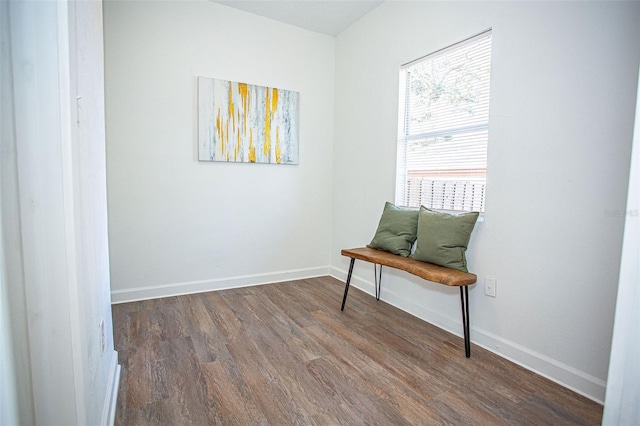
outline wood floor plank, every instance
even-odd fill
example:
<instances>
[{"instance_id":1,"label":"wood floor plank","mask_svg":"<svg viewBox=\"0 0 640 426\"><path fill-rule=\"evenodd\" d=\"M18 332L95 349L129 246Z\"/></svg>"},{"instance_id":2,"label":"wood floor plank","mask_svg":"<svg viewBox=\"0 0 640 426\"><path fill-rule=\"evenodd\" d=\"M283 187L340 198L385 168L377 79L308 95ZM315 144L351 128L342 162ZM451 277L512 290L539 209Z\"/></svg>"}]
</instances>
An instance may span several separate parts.
<instances>
[{"instance_id":1,"label":"wood floor plank","mask_svg":"<svg viewBox=\"0 0 640 426\"><path fill-rule=\"evenodd\" d=\"M334 400L338 401L350 411L353 415L357 415L366 424L381 424L406 425L410 424L397 408L389 406L367 382L354 379L347 367L329 358L319 358L308 363L308 367L313 376L323 384L325 391L331 394Z\"/></svg>"},{"instance_id":2,"label":"wood floor plank","mask_svg":"<svg viewBox=\"0 0 640 426\"><path fill-rule=\"evenodd\" d=\"M297 361L304 362L326 355L327 351L323 347L313 340L309 338L305 331L292 320L279 306L274 303L267 297L258 298L248 296L246 299L249 307L256 317L260 318L264 325L275 332L282 343L286 345L286 350L292 353Z\"/></svg>"},{"instance_id":3,"label":"wood floor plank","mask_svg":"<svg viewBox=\"0 0 640 426\"><path fill-rule=\"evenodd\" d=\"M291 406L291 393L287 391L275 373L275 369L270 365L270 361L265 357L263 352L252 343L238 344L228 343L229 350L245 382L251 391L252 397L260 407L262 414L269 424L292 424L292 417L297 415L296 407Z\"/></svg>"},{"instance_id":4,"label":"wood floor plank","mask_svg":"<svg viewBox=\"0 0 640 426\"><path fill-rule=\"evenodd\" d=\"M203 298L196 295L186 295L180 299L180 307L185 325L185 333L191 337L199 362L206 363L216 360L220 355L220 347L218 343L222 340L219 330L215 326L210 314L203 302Z\"/></svg>"},{"instance_id":5,"label":"wood floor plank","mask_svg":"<svg viewBox=\"0 0 640 426\"><path fill-rule=\"evenodd\" d=\"M289 373L292 366L284 370L278 368L283 359L287 360L287 350L270 327L264 325L263 321L251 309L247 300L251 295L242 295L239 299L227 298L235 301L233 308L243 324L243 338L227 344L229 351L239 367L245 369L244 377L251 381L250 387L261 391L253 394L261 405L264 411L269 413L268 418L276 424L309 424L311 415L315 414L298 388L298 384ZM294 397L297 393L301 396Z\"/></svg>"},{"instance_id":6,"label":"wood floor plank","mask_svg":"<svg viewBox=\"0 0 640 426\"><path fill-rule=\"evenodd\" d=\"M163 368L163 361L158 359L157 351L154 344L148 344L143 347L139 347L138 351L128 357L125 372L129 374L134 371L135 379L129 382L128 380L125 393L126 401L125 405L127 409L144 406L170 397L167 381L167 376L162 372Z\"/></svg>"},{"instance_id":7,"label":"wood floor plank","mask_svg":"<svg viewBox=\"0 0 640 426\"><path fill-rule=\"evenodd\" d=\"M280 286L269 286L268 291L266 294L273 303L273 300L277 301L279 307L294 323L300 327L316 324L315 320L310 314L311 310L310 307L314 301L308 292L303 293L304 297L302 299L297 295L292 292L290 288L285 289Z\"/></svg>"},{"instance_id":8,"label":"wood floor plank","mask_svg":"<svg viewBox=\"0 0 640 426\"><path fill-rule=\"evenodd\" d=\"M413 424L419 423L421 419L433 418L437 415L428 406L429 393L425 393L415 389L393 370L388 369L386 365L380 364L377 359L371 358L362 352L353 352L343 353L338 349L332 355L331 359L349 369L350 375L367 384L369 389L388 406L392 407L399 411L406 420ZM321 327L317 326L311 326L306 329L309 333L329 348L339 348L344 345L344 341ZM414 376L421 377L420 371L414 371Z\"/></svg>"},{"instance_id":9,"label":"wood floor plank","mask_svg":"<svg viewBox=\"0 0 640 426\"><path fill-rule=\"evenodd\" d=\"M234 373L238 370L233 367L231 375L228 368L219 360L205 364L201 367L208 387L208 392L211 397L219 399L224 409L223 419L225 424L229 424L248 425L267 424L266 418L262 414L262 410L255 402L247 386L238 386L238 376Z\"/></svg>"},{"instance_id":10,"label":"wood floor plank","mask_svg":"<svg viewBox=\"0 0 640 426\"><path fill-rule=\"evenodd\" d=\"M340 309L344 284L329 276L297 281L113 305L114 339L122 367L122 374L116 412L116 425L341 425L466 424L517 425L600 424L602 406L474 345L471 359L464 358L462 339L407 314L357 289L351 289L344 313Z\"/></svg>"},{"instance_id":11,"label":"wood floor plank","mask_svg":"<svg viewBox=\"0 0 640 426\"><path fill-rule=\"evenodd\" d=\"M291 394L298 407L294 412L302 411L304 424L308 424L311 419L306 417L306 413L314 415L319 414L320 407L331 407L336 404L323 391L320 385L309 373L307 368L308 362L328 354L321 346L313 341L292 322L285 322L275 319L279 311L276 306L265 297L246 296L247 308L254 313L254 323L251 328L251 337L258 347L262 348L265 356L270 362L277 376L284 386ZM300 337L305 337L304 341Z\"/></svg>"},{"instance_id":12,"label":"wood floor plank","mask_svg":"<svg viewBox=\"0 0 640 426\"><path fill-rule=\"evenodd\" d=\"M459 390L453 390L440 394L431 401L431 405L447 423L454 424L504 425L510 424L485 408L483 404Z\"/></svg>"}]
</instances>

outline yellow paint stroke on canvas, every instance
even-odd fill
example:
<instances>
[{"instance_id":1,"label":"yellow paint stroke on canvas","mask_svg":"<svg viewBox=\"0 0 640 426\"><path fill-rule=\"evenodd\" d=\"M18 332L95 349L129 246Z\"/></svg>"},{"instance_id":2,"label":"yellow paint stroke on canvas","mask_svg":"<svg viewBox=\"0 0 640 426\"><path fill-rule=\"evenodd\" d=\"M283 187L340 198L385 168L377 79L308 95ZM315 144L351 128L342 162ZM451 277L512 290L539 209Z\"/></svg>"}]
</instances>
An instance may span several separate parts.
<instances>
[{"instance_id":1,"label":"yellow paint stroke on canvas","mask_svg":"<svg viewBox=\"0 0 640 426\"><path fill-rule=\"evenodd\" d=\"M228 141L229 129L229 120L227 119L228 120L224 120L225 126L225 128L222 139L222 153L223 155L227 152L226 147Z\"/></svg>"},{"instance_id":2,"label":"yellow paint stroke on canvas","mask_svg":"<svg viewBox=\"0 0 640 426\"><path fill-rule=\"evenodd\" d=\"M220 109L218 107L215 122L216 129L216 133L221 144L221 146L223 146L222 137L223 134L222 121Z\"/></svg>"},{"instance_id":3,"label":"yellow paint stroke on canvas","mask_svg":"<svg viewBox=\"0 0 640 426\"><path fill-rule=\"evenodd\" d=\"M254 145L253 144L253 128L250 128L250 136L249 155L249 162L256 162L256 150Z\"/></svg>"},{"instance_id":4,"label":"yellow paint stroke on canvas","mask_svg":"<svg viewBox=\"0 0 640 426\"><path fill-rule=\"evenodd\" d=\"M216 118L216 128L218 137L220 141L221 153L224 155L227 150L227 146L229 134L229 121L225 119L221 116L221 111L218 107Z\"/></svg>"},{"instance_id":5,"label":"yellow paint stroke on canvas","mask_svg":"<svg viewBox=\"0 0 640 426\"><path fill-rule=\"evenodd\" d=\"M220 111L219 107L217 111L216 122L215 120L216 125L216 129L218 137L220 138L222 134L222 129L221 120Z\"/></svg>"},{"instance_id":6,"label":"yellow paint stroke on canvas","mask_svg":"<svg viewBox=\"0 0 640 426\"><path fill-rule=\"evenodd\" d=\"M247 124L248 97L249 96L248 87L247 83L238 83L238 91L241 97L242 102L243 118L243 136L246 136Z\"/></svg>"},{"instance_id":7,"label":"yellow paint stroke on canvas","mask_svg":"<svg viewBox=\"0 0 640 426\"><path fill-rule=\"evenodd\" d=\"M274 88L273 87L272 100L272 106L271 111L273 115L277 109L278 101L278 89Z\"/></svg>"},{"instance_id":8,"label":"yellow paint stroke on canvas","mask_svg":"<svg viewBox=\"0 0 640 426\"><path fill-rule=\"evenodd\" d=\"M271 127L274 117L276 111L278 106L278 89L274 88L266 88L265 115L265 133L264 131L265 139L263 149L264 155L269 155L270 151L271 141Z\"/></svg>"},{"instance_id":9,"label":"yellow paint stroke on canvas","mask_svg":"<svg viewBox=\"0 0 640 426\"><path fill-rule=\"evenodd\" d=\"M233 156L233 161L238 161L238 156L240 153L240 132L238 132L238 143L236 143L236 150Z\"/></svg>"},{"instance_id":10,"label":"yellow paint stroke on canvas","mask_svg":"<svg viewBox=\"0 0 640 426\"><path fill-rule=\"evenodd\" d=\"M241 124L240 112L238 109L236 114L237 118L238 128L236 133L237 135L237 143L236 150L239 152L241 145L241 130L240 132L241 126L240 122Z\"/></svg>"},{"instance_id":11,"label":"yellow paint stroke on canvas","mask_svg":"<svg viewBox=\"0 0 640 426\"><path fill-rule=\"evenodd\" d=\"M233 101L232 84L233 83L229 83L228 98L228 116L231 121L232 119L232 126L234 133L236 128L235 123L234 105Z\"/></svg>"},{"instance_id":12,"label":"yellow paint stroke on canvas","mask_svg":"<svg viewBox=\"0 0 640 426\"><path fill-rule=\"evenodd\" d=\"M276 127L276 145L275 149L276 155L276 163L279 164L281 163L281 152L279 140L279 129L280 128Z\"/></svg>"},{"instance_id":13,"label":"yellow paint stroke on canvas","mask_svg":"<svg viewBox=\"0 0 640 426\"><path fill-rule=\"evenodd\" d=\"M270 95L270 88L266 88L265 116L264 142L263 147L263 151L264 155L268 155L270 151L271 131L271 113L270 106L271 108Z\"/></svg>"}]
</instances>

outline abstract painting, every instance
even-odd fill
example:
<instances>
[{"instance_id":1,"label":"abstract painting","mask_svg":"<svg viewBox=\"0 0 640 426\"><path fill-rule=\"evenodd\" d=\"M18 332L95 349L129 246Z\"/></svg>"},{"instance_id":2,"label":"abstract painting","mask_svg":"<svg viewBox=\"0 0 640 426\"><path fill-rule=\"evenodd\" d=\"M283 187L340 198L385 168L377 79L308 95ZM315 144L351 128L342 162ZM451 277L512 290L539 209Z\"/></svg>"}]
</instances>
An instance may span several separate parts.
<instances>
[{"instance_id":1,"label":"abstract painting","mask_svg":"<svg viewBox=\"0 0 640 426\"><path fill-rule=\"evenodd\" d=\"M198 77L198 115L199 161L206 161L287 164L298 164L299 145L298 140L298 120L299 92L205 77Z\"/></svg>"}]
</instances>

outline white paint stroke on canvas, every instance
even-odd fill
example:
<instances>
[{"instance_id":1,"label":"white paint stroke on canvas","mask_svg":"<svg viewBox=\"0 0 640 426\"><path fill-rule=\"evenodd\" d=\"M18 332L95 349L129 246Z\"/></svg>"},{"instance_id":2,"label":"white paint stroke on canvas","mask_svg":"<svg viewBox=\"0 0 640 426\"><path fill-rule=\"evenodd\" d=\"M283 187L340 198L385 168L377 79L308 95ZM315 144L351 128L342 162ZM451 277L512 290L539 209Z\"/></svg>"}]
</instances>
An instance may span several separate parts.
<instances>
[{"instance_id":1,"label":"white paint stroke on canvas","mask_svg":"<svg viewBox=\"0 0 640 426\"><path fill-rule=\"evenodd\" d=\"M298 115L299 93L292 91L204 77L198 77L199 147L199 160L206 161L247 162L285 164L298 164Z\"/></svg>"}]
</instances>

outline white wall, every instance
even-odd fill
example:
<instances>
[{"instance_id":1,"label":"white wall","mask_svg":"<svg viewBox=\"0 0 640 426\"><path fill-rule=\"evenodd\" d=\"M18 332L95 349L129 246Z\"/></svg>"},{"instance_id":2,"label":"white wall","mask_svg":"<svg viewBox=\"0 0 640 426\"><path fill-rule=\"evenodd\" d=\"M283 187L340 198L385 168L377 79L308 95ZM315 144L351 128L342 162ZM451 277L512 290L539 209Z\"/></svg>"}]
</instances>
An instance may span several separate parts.
<instances>
[{"instance_id":1,"label":"white wall","mask_svg":"<svg viewBox=\"0 0 640 426\"><path fill-rule=\"evenodd\" d=\"M2 293L6 290L8 311L2 313L11 317L11 347L13 355L9 368L15 376L15 387L3 387L3 409L5 398L18 400L12 416L17 424L108 424L112 417L117 389L117 354L114 350L111 322L107 232L101 8L101 2L40 2L16 1L2 5L2 12L10 12L2 35L8 37L10 49L2 49L2 184L0 193L2 204ZM99 328L101 320L104 324L104 339Z\"/></svg>"},{"instance_id":2,"label":"white wall","mask_svg":"<svg viewBox=\"0 0 640 426\"><path fill-rule=\"evenodd\" d=\"M604 396L622 240L625 204L640 46L640 2L386 2L336 38L336 86L332 264L336 275L344 278L348 260L340 256L340 248L362 246L371 240L385 201L394 199L399 65L493 27L492 81L487 206L485 221L476 226L468 254L470 270L478 274L480 284L470 289L471 340L602 402ZM425 283L406 274L387 271L382 281L382 298L429 321L461 334L458 290ZM354 283L372 292L372 273L368 264L356 264ZM483 296L483 282L485 276L497 278L497 298Z\"/></svg>"},{"instance_id":3,"label":"white wall","mask_svg":"<svg viewBox=\"0 0 640 426\"><path fill-rule=\"evenodd\" d=\"M114 302L327 274L330 256L334 85L334 39L206 1L156 2L126 2L108 1L104 3L107 122L107 166L112 295ZM197 75L300 91L300 165L293 166L197 162Z\"/></svg>"}]
</instances>

